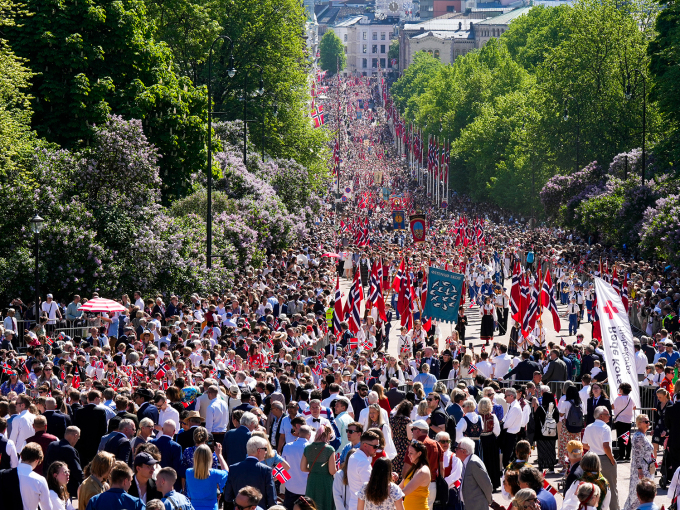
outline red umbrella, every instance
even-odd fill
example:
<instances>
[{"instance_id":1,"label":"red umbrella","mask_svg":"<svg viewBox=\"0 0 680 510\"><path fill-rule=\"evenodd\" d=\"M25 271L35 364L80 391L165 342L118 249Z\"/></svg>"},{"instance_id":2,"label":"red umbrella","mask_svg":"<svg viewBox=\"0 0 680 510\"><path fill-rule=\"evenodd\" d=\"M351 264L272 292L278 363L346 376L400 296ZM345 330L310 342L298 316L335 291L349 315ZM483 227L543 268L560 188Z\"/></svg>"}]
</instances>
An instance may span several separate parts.
<instances>
[{"instance_id":1,"label":"red umbrella","mask_svg":"<svg viewBox=\"0 0 680 510\"><path fill-rule=\"evenodd\" d=\"M338 258L339 258L339 255L335 253L328 252L321 255L321 257Z\"/></svg>"},{"instance_id":2,"label":"red umbrella","mask_svg":"<svg viewBox=\"0 0 680 510\"><path fill-rule=\"evenodd\" d=\"M91 312L121 312L127 309L121 304L115 301L103 298L95 298L90 300L85 304L81 306L80 310Z\"/></svg>"}]
</instances>

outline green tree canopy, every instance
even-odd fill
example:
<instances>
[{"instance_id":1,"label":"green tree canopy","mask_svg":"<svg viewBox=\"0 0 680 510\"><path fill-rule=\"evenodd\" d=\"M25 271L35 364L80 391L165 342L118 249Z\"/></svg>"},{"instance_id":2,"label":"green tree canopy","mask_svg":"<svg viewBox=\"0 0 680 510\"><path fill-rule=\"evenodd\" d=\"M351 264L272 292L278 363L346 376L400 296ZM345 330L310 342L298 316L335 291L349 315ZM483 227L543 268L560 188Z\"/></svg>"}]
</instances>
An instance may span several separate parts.
<instances>
[{"instance_id":1,"label":"green tree canopy","mask_svg":"<svg viewBox=\"0 0 680 510\"><path fill-rule=\"evenodd\" d=\"M320 42L319 47L320 56L319 63L321 69L333 74L345 68L346 63L346 56L344 52L344 47L341 40L332 30L328 30L323 36Z\"/></svg>"}]
</instances>

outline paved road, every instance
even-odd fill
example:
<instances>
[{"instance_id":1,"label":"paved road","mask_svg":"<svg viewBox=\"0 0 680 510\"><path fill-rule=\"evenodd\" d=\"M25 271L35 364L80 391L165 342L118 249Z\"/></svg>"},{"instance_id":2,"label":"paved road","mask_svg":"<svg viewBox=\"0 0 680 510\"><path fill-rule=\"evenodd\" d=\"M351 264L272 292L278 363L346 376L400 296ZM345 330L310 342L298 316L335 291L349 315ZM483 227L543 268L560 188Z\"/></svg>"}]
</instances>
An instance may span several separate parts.
<instances>
[{"instance_id":1,"label":"paved road","mask_svg":"<svg viewBox=\"0 0 680 510\"><path fill-rule=\"evenodd\" d=\"M479 314L479 307L475 305L471 308L466 308L466 314L468 318L468 326L466 330L466 343L472 342L476 353L479 353L484 342L480 340L480 334L481 318ZM568 336L568 323L566 318L561 319L562 327L560 334L554 331L552 317L548 310L544 310L543 321L547 331L547 342L555 341L558 346L562 338L568 345L576 342L576 335ZM630 462L619 464L617 484L619 495L619 505L622 510L629 492L630 468ZM577 332L582 333L586 342L592 340L592 325L586 322L582 322ZM666 495L667 491L658 487L657 505L669 507L671 500ZM346 296L353 281L341 278L340 283L341 290ZM546 477L557 489L561 475L554 473L548 473ZM396 338L397 332L400 323L396 319L392 321L391 335L392 339ZM510 502L503 499L499 491L493 495L494 500L507 507ZM398 349L397 342L391 341L389 347L389 354L398 356ZM445 323L442 327L443 339L450 334L452 326ZM494 341L507 345L509 338L509 333L501 337L495 337ZM566 305L561 305L557 302L560 315L566 313ZM559 509L563 501L561 495L556 495ZM532 454L532 464L537 465L536 458L536 450ZM508 290L511 286L511 282L508 278L505 285ZM508 329L512 327L513 320L509 319ZM367 288L363 294L367 295ZM656 479L658 484L659 475ZM364 309L362 304L362 315Z\"/></svg>"}]
</instances>

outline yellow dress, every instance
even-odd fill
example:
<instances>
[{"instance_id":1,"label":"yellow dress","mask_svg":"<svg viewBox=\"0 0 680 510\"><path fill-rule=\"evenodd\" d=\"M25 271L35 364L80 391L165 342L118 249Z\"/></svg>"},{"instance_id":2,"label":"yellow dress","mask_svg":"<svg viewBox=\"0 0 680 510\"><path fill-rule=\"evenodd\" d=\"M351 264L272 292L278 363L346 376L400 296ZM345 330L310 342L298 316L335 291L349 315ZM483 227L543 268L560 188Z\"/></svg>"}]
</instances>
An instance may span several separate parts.
<instances>
[{"instance_id":1,"label":"yellow dress","mask_svg":"<svg viewBox=\"0 0 680 510\"><path fill-rule=\"evenodd\" d=\"M404 510L429 510L428 500L429 494L429 483L428 485L419 487L409 494L404 497ZM410 481L413 476L413 472L410 476L405 479L404 488Z\"/></svg>"}]
</instances>

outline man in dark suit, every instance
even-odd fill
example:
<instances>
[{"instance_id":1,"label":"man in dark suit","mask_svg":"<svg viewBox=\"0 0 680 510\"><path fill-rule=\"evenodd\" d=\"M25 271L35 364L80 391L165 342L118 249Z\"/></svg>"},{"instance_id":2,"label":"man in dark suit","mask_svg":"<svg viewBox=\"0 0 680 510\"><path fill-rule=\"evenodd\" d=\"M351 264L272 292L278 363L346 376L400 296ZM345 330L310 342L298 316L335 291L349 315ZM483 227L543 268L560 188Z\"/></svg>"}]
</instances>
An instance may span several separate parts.
<instances>
[{"instance_id":1,"label":"man in dark suit","mask_svg":"<svg viewBox=\"0 0 680 510\"><path fill-rule=\"evenodd\" d=\"M263 498L260 504L262 508L269 508L277 503L275 486L271 468L262 463L267 451L267 440L260 437L251 437L247 444L247 450L248 456L241 462L231 466L225 492L225 502L233 502L240 489L246 486L250 486L259 490L262 494Z\"/></svg>"},{"instance_id":2,"label":"man in dark suit","mask_svg":"<svg viewBox=\"0 0 680 510\"><path fill-rule=\"evenodd\" d=\"M594 366L594 361L600 359L598 355L594 353L594 350L592 346L587 346L585 349L585 353L582 357L581 364L581 374L590 373Z\"/></svg>"},{"instance_id":3,"label":"man in dark suit","mask_svg":"<svg viewBox=\"0 0 680 510\"><path fill-rule=\"evenodd\" d=\"M446 413L454 418L456 424L462 419L465 413L462 407L463 402L467 399L467 396L463 390L457 388L452 391L452 402L446 409Z\"/></svg>"},{"instance_id":4,"label":"man in dark suit","mask_svg":"<svg viewBox=\"0 0 680 510\"><path fill-rule=\"evenodd\" d=\"M131 420L125 419L120 422L117 431L111 434L103 449L105 451L113 454L117 460L122 461L129 465L131 458L131 444L130 439L134 436L136 428L134 422Z\"/></svg>"},{"instance_id":5,"label":"man in dark suit","mask_svg":"<svg viewBox=\"0 0 680 510\"><path fill-rule=\"evenodd\" d=\"M424 354L421 363L421 372L422 370L422 364L427 363L430 367L430 373L439 379L440 371L440 361L438 357L434 356L433 357L434 351L431 347L426 347L424 350Z\"/></svg>"},{"instance_id":6,"label":"man in dark suit","mask_svg":"<svg viewBox=\"0 0 680 510\"><path fill-rule=\"evenodd\" d=\"M514 375L518 381L529 381L533 379L533 374L537 371L541 372L541 368L538 363L530 360L530 353L527 351L523 351L521 355L522 361L513 369L508 372L502 379L509 379Z\"/></svg>"},{"instance_id":7,"label":"man in dark suit","mask_svg":"<svg viewBox=\"0 0 680 510\"><path fill-rule=\"evenodd\" d=\"M107 432L106 412L102 409L97 407L101 400L101 393L96 390L90 390L87 395L88 403L76 412L75 417L75 425L81 430L81 435L76 447L79 453L82 464L85 465L92 461L98 450L100 440Z\"/></svg>"},{"instance_id":8,"label":"man in dark suit","mask_svg":"<svg viewBox=\"0 0 680 510\"><path fill-rule=\"evenodd\" d=\"M641 349L644 353L648 360L648 364L654 364L654 359L656 352L653 346L649 345L650 338L646 336L642 336L640 342L641 340Z\"/></svg>"},{"instance_id":9,"label":"man in dark suit","mask_svg":"<svg viewBox=\"0 0 680 510\"><path fill-rule=\"evenodd\" d=\"M368 405L367 399L369 388L365 383L358 383L357 386L357 390L350 402L354 411L354 416L358 417L363 409L365 409Z\"/></svg>"},{"instance_id":10,"label":"man in dark suit","mask_svg":"<svg viewBox=\"0 0 680 510\"><path fill-rule=\"evenodd\" d=\"M392 378L389 382L390 389L386 393L390 406L393 410L405 397L406 393L398 389L399 384L399 380L396 378Z\"/></svg>"},{"instance_id":11,"label":"man in dark suit","mask_svg":"<svg viewBox=\"0 0 680 510\"><path fill-rule=\"evenodd\" d=\"M153 499L163 499L162 493L157 489L155 480L152 477L154 472L155 466L158 462L147 452L140 452L135 457L133 467L135 473L130 487L127 491L129 495L139 498L143 498L146 493L146 501L150 501ZM140 489L144 493L140 494Z\"/></svg>"},{"instance_id":12,"label":"man in dark suit","mask_svg":"<svg viewBox=\"0 0 680 510\"><path fill-rule=\"evenodd\" d=\"M83 472L79 454L74 447L80 437L80 430L74 426L70 426L65 430L64 439L51 443L48 447L43 464L44 472L47 472L51 464L56 461L61 461L66 463L70 472L70 477L67 486L69 494L77 494L77 490L83 480Z\"/></svg>"},{"instance_id":13,"label":"man in dark suit","mask_svg":"<svg viewBox=\"0 0 680 510\"><path fill-rule=\"evenodd\" d=\"M179 444L183 450L195 445L194 436L194 432L201 424L202 420L198 411L189 411L184 420L189 423L190 427L189 429L181 431L177 434L176 441Z\"/></svg>"},{"instance_id":14,"label":"man in dark suit","mask_svg":"<svg viewBox=\"0 0 680 510\"><path fill-rule=\"evenodd\" d=\"M337 341L336 335L330 335L329 340L330 343L324 347L325 354L326 356L331 355L335 358L339 355L340 347Z\"/></svg>"},{"instance_id":15,"label":"man in dark suit","mask_svg":"<svg viewBox=\"0 0 680 510\"><path fill-rule=\"evenodd\" d=\"M249 412L245 412L241 418L239 427L235 429L227 431L223 440L223 455L229 467L233 465L241 462L246 458L247 454L246 445L251 437L251 433L258 425L258 420L256 416Z\"/></svg>"},{"instance_id":16,"label":"man in dark suit","mask_svg":"<svg viewBox=\"0 0 680 510\"><path fill-rule=\"evenodd\" d=\"M110 433L118 429L120 422L124 419L130 419L135 425L135 431L139 430L139 418L134 414L127 412L127 407L129 403L128 399L124 396L120 395L115 398L117 413L115 417L109 420L108 431Z\"/></svg>"},{"instance_id":17,"label":"man in dark suit","mask_svg":"<svg viewBox=\"0 0 680 510\"><path fill-rule=\"evenodd\" d=\"M45 406L46 410L43 414L47 420L47 432L55 436L60 439L63 439L67 427L71 426L71 418L68 416L56 410L56 400L52 397L48 397L45 402Z\"/></svg>"},{"instance_id":18,"label":"man in dark suit","mask_svg":"<svg viewBox=\"0 0 680 510\"><path fill-rule=\"evenodd\" d=\"M548 366L547 372L542 377L543 384L553 381L567 381L567 365L559 357L559 351L556 349L552 349L550 353L551 360Z\"/></svg>"},{"instance_id":19,"label":"man in dark suit","mask_svg":"<svg viewBox=\"0 0 680 510\"><path fill-rule=\"evenodd\" d=\"M181 466L182 448L179 444L172 439L175 433L175 423L171 420L166 420L162 427L162 435L155 439L148 441L157 447L161 454L161 461L160 463L162 468L169 467L173 468L178 474L182 472ZM180 477L175 482L175 489L179 491L182 487Z\"/></svg>"},{"instance_id":20,"label":"man in dark suit","mask_svg":"<svg viewBox=\"0 0 680 510\"><path fill-rule=\"evenodd\" d=\"M151 390L144 388L140 388L135 393L134 398L135 404L139 406L137 413L138 420L140 421L144 418L147 417L154 421L157 426L159 418L159 412L154 403L152 402L154 395Z\"/></svg>"}]
</instances>

